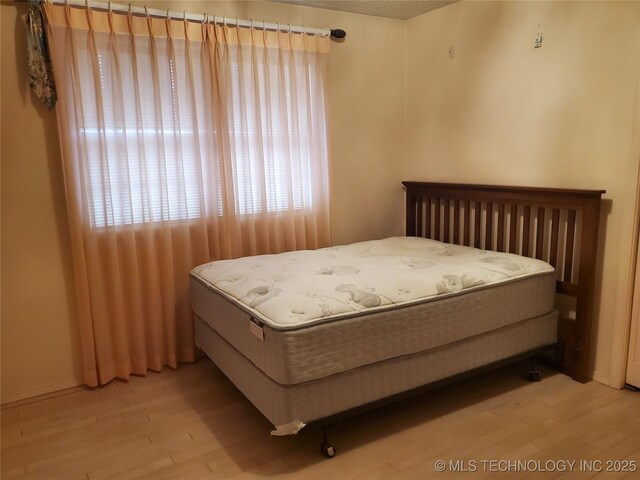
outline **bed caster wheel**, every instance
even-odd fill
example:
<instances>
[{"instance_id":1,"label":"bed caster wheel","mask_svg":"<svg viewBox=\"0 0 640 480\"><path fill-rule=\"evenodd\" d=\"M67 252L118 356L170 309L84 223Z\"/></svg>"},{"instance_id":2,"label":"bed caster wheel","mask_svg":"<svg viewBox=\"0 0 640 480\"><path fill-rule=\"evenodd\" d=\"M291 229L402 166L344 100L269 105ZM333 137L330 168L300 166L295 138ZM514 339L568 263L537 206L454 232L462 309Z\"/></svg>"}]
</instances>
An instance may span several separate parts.
<instances>
[{"instance_id":1,"label":"bed caster wheel","mask_svg":"<svg viewBox=\"0 0 640 480\"><path fill-rule=\"evenodd\" d=\"M530 371L529 373L528 371L527 377L528 381L533 382L540 382L541 380L541 372L539 371Z\"/></svg>"},{"instance_id":2,"label":"bed caster wheel","mask_svg":"<svg viewBox=\"0 0 640 480\"><path fill-rule=\"evenodd\" d=\"M321 450L324 455L329 458L333 458L336 454L336 452L334 446L324 442L322 442L321 445Z\"/></svg>"}]
</instances>

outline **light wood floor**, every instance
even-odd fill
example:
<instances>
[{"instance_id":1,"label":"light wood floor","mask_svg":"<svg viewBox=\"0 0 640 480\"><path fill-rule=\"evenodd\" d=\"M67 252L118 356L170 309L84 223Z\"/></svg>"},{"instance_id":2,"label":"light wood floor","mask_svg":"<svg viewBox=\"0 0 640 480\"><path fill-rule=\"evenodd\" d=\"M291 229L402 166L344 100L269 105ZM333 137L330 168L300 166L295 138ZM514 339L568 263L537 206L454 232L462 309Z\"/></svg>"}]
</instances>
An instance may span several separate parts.
<instances>
[{"instance_id":1,"label":"light wood floor","mask_svg":"<svg viewBox=\"0 0 640 480\"><path fill-rule=\"evenodd\" d=\"M325 459L319 452L320 431L304 430L296 437L277 438L269 436L270 424L207 359L200 362L125 382L115 382L96 390L79 389L2 407L1 479L203 479L283 477L307 479L502 478L639 478L636 473L579 472L578 463L571 474L554 471L522 473L504 466L512 471L496 472L484 460L532 460L526 464L535 471L538 464L552 470L552 461L640 461L640 393L615 390L594 382L584 385L545 369L542 383L527 383L522 377L527 365L514 365L430 393L422 397L332 427L331 441L339 452L334 459ZM451 471L452 461L468 468L476 461L476 472ZM447 469L437 473L435 461L444 459Z\"/></svg>"}]
</instances>

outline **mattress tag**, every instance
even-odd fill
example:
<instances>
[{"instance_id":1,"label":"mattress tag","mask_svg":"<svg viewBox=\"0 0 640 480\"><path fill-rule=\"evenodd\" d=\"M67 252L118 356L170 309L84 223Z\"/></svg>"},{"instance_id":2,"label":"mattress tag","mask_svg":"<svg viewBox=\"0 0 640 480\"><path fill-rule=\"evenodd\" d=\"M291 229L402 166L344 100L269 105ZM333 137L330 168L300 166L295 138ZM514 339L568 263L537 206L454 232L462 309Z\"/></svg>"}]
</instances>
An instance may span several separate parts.
<instances>
[{"instance_id":1,"label":"mattress tag","mask_svg":"<svg viewBox=\"0 0 640 480\"><path fill-rule=\"evenodd\" d=\"M250 321L250 332L256 337L261 340L264 340L264 334L263 327L254 322L252 318Z\"/></svg>"}]
</instances>

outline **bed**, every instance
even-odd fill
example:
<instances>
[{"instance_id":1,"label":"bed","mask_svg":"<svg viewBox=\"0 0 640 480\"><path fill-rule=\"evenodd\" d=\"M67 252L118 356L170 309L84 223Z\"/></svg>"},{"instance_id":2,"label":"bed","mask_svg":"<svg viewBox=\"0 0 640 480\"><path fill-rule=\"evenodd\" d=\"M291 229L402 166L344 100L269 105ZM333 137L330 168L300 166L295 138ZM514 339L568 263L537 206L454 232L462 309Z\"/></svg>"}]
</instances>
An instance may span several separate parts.
<instances>
[{"instance_id":1,"label":"bed","mask_svg":"<svg viewBox=\"0 0 640 480\"><path fill-rule=\"evenodd\" d=\"M310 422L330 421L339 416L485 368L552 349L558 367L578 381L588 381L588 353L601 191L593 191L403 182L406 193L406 236L321 249L214 262L197 267L191 272L190 291L198 346L275 426L274 435L294 434ZM556 308L556 292L571 299L562 303L562 316ZM325 438L321 449L330 457L336 452Z\"/></svg>"}]
</instances>

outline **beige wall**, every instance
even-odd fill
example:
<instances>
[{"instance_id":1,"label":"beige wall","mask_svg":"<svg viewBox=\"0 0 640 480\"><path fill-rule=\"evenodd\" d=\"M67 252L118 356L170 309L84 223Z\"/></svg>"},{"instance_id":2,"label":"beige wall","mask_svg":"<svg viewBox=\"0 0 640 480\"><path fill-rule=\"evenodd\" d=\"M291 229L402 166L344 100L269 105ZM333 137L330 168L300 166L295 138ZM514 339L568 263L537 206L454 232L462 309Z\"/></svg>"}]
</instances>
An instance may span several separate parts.
<instances>
[{"instance_id":1,"label":"beige wall","mask_svg":"<svg viewBox=\"0 0 640 480\"><path fill-rule=\"evenodd\" d=\"M344 28L349 33L345 42L332 45L331 160L333 243L338 244L402 233L403 194L398 186L401 179L514 184L607 189L597 292L598 315L595 378L609 384L625 312L633 210L638 165L637 144L639 124L635 125L640 55L640 3L535 2L457 3L406 22L265 2L138 2L161 8L166 7L311 26ZM26 52L22 18L26 6L1 5L1 105L1 267L2 402L80 384L79 354L62 180L54 115L32 100L25 75ZM539 30L544 36L542 49L533 49L533 38ZM455 47L455 57L449 60L448 49Z\"/></svg>"},{"instance_id":2,"label":"beige wall","mask_svg":"<svg viewBox=\"0 0 640 480\"><path fill-rule=\"evenodd\" d=\"M55 115L32 101L28 88L26 69L26 45L23 22L17 17L16 7L1 4L1 130L0 134L1 178L1 388L2 402L61 389L80 384L79 348L75 313L63 184L60 163Z\"/></svg>"},{"instance_id":3,"label":"beige wall","mask_svg":"<svg viewBox=\"0 0 640 480\"><path fill-rule=\"evenodd\" d=\"M22 17L26 6L1 5L2 28L1 117L2 271L1 323L2 403L79 384L82 380L78 368L80 361L63 185L60 164L55 116L33 100L28 90L26 72L26 47ZM404 21L394 20L266 2L205 2L176 0L172 2L137 2L155 7L175 9L319 27L343 28L349 33L346 41L332 44L331 63L332 94L330 108L332 241L337 244L398 234L402 231L402 192L400 188L402 152L404 71Z\"/></svg>"},{"instance_id":4,"label":"beige wall","mask_svg":"<svg viewBox=\"0 0 640 480\"><path fill-rule=\"evenodd\" d=\"M640 2L461 2L412 19L407 24L407 140L404 176L413 180L606 189L597 284L596 305L598 316L594 378L610 384L624 345L620 340L625 320L638 159L638 98L640 54ZM535 50L533 43L537 32L543 33L543 46ZM454 58L449 58L449 48L454 47Z\"/></svg>"}]
</instances>

